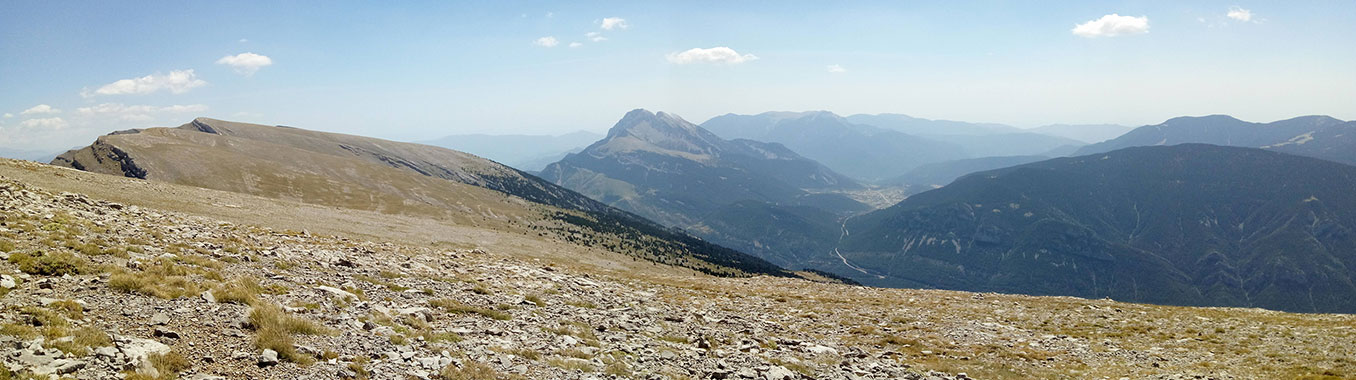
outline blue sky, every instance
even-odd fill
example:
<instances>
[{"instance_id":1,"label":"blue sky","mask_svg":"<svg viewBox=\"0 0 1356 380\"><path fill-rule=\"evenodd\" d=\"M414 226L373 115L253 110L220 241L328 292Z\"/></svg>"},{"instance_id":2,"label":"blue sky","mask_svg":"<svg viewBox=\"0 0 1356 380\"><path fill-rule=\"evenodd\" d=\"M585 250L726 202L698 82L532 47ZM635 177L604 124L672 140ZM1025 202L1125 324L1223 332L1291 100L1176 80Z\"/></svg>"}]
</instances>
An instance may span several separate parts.
<instances>
[{"instance_id":1,"label":"blue sky","mask_svg":"<svg viewBox=\"0 0 1356 380\"><path fill-rule=\"evenodd\" d=\"M1356 2L1181 2L1177 1L963 2L441 2L386 4L379 2L0 2L0 147L51 150L86 144L96 136L117 129L179 125L198 115L412 141L462 133L562 133L580 129L603 131L632 108L671 111L697 123L723 113L826 109L842 114L891 112L929 118L1005 123L1025 127L1056 123L1154 124L1175 116L1225 113L1256 122L1316 113L1356 120Z\"/></svg>"}]
</instances>

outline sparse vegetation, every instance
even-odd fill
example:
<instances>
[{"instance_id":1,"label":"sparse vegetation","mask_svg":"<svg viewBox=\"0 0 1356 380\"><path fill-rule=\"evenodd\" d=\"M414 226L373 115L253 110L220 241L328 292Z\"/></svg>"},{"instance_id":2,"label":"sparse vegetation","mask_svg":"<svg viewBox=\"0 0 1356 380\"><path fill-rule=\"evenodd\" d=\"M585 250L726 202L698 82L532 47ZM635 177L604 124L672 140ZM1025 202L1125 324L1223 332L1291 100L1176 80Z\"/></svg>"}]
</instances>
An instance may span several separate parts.
<instances>
[{"instance_id":1,"label":"sparse vegetation","mask_svg":"<svg viewBox=\"0 0 1356 380\"><path fill-rule=\"evenodd\" d=\"M293 335L298 334L314 335L331 333L330 330L311 321L288 314L275 304L263 302L254 302L249 315L250 325L256 333L255 343L256 347L271 349L279 353L280 357L299 364L309 364L315 360L309 356L303 355L295 349Z\"/></svg>"},{"instance_id":2,"label":"sparse vegetation","mask_svg":"<svg viewBox=\"0 0 1356 380\"><path fill-rule=\"evenodd\" d=\"M499 373L488 365L478 362L469 360L465 360L463 365L459 367L454 363L442 369L439 374L444 380L504 380L512 378Z\"/></svg>"},{"instance_id":3,"label":"sparse vegetation","mask_svg":"<svg viewBox=\"0 0 1356 380\"><path fill-rule=\"evenodd\" d=\"M530 294L525 296L525 300L533 304L538 307L542 307L546 306L546 304L539 294Z\"/></svg>"},{"instance_id":4,"label":"sparse vegetation","mask_svg":"<svg viewBox=\"0 0 1356 380\"><path fill-rule=\"evenodd\" d=\"M483 308L464 304L454 299L446 298L430 300L429 305L436 307L453 314L474 314L498 320L508 320L512 319L511 314L501 311Z\"/></svg>"},{"instance_id":5,"label":"sparse vegetation","mask_svg":"<svg viewBox=\"0 0 1356 380\"><path fill-rule=\"evenodd\" d=\"M257 278L249 276L243 276L237 278L230 282L222 284L211 290L213 295L217 302L222 303L233 303L245 305L249 305L256 301L263 290Z\"/></svg>"},{"instance_id":6,"label":"sparse vegetation","mask_svg":"<svg viewBox=\"0 0 1356 380\"><path fill-rule=\"evenodd\" d=\"M16 265L25 273L36 275L53 276L72 275L81 273L83 267L87 266L87 261L71 253L63 251L50 251L31 254L23 252L17 252L10 254L8 261Z\"/></svg>"},{"instance_id":7,"label":"sparse vegetation","mask_svg":"<svg viewBox=\"0 0 1356 380\"><path fill-rule=\"evenodd\" d=\"M189 296L196 296L202 292L197 282L189 278L190 270L169 260L161 260L142 271L128 271L120 269L111 275L108 286L113 289L129 292L136 292L161 298L170 299Z\"/></svg>"},{"instance_id":8,"label":"sparse vegetation","mask_svg":"<svg viewBox=\"0 0 1356 380\"><path fill-rule=\"evenodd\" d=\"M584 360L573 360L565 358L560 358L550 358L546 361L549 365L569 371L576 371L590 373L599 370L591 363Z\"/></svg>"}]
</instances>

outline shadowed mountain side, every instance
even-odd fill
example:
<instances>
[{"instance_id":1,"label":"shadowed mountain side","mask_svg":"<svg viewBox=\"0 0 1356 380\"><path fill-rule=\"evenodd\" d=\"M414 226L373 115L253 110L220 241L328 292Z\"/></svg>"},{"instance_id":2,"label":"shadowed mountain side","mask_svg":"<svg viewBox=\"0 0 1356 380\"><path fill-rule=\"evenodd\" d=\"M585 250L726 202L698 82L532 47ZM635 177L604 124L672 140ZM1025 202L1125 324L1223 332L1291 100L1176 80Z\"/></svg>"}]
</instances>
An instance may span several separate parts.
<instances>
[{"instance_id":1,"label":"shadowed mountain side","mask_svg":"<svg viewBox=\"0 0 1356 380\"><path fill-rule=\"evenodd\" d=\"M839 247L848 261L881 277L857 274L853 278L871 285L906 286L1088 297L1164 304L1255 307L1310 312L1356 312L1356 289L1351 268L1356 268L1356 192L1356 167L1255 149L1188 144L1175 146L1132 148L1094 155L1051 160L968 175L943 188L918 194L893 207L851 219L846 227L851 233Z\"/></svg>"}]
</instances>

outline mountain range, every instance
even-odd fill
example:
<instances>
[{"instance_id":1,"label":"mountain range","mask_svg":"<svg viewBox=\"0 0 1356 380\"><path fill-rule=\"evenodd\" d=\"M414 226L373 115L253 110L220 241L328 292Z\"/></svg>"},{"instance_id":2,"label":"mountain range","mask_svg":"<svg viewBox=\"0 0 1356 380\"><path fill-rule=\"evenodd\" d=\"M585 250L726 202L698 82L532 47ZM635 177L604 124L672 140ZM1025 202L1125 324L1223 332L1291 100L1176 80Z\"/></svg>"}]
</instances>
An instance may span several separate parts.
<instances>
[{"instance_id":1,"label":"mountain range","mask_svg":"<svg viewBox=\"0 0 1356 380\"><path fill-rule=\"evenodd\" d=\"M1222 116L1173 119L1082 148L1078 157L1047 158L1043 155L976 157L920 163L881 184L927 190L875 211L863 200L892 188L865 184L781 142L730 138L671 114L637 109L626 114L601 139L547 167L537 176L474 155L436 147L275 126L244 124L201 118L180 127L116 132L55 158L54 163L78 169L340 207L422 217L531 234L713 273L793 275L781 268L815 270L870 285L1073 296L1178 305L1259 307L1306 312L1356 312L1356 281L1348 268L1356 264L1356 197L1346 194L1356 181L1348 132L1354 123L1317 116L1253 124ZM860 123L826 112L724 115L704 123L726 134L789 141L838 158L839 165L856 165L904 140L949 147L964 158L964 145ZM993 139L1027 134L992 125L945 122L936 124L962 133L942 136ZM835 144L849 144L839 152L826 151ZM1016 137L1013 145L1038 146ZM1069 142L1063 137L1039 141Z\"/></svg>"},{"instance_id":2,"label":"mountain range","mask_svg":"<svg viewBox=\"0 0 1356 380\"><path fill-rule=\"evenodd\" d=\"M839 116L827 111L807 112L770 112L754 115L725 114L701 123L703 127L725 138L738 138L780 143L792 150L848 176L868 182L876 182L900 176L922 165L962 159L992 156L1043 155L1057 149L1081 146L1082 142L1067 138L1035 133L1005 125L919 119L897 114Z\"/></svg>"},{"instance_id":3,"label":"mountain range","mask_svg":"<svg viewBox=\"0 0 1356 380\"><path fill-rule=\"evenodd\" d=\"M839 192L864 189L861 184L814 161L801 156L782 145L742 139L726 140L673 114L636 109L628 113L611 129L606 137L583 150L547 167L541 174L543 178L604 202L669 226L686 228L715 242L762 253L762 257L783 265L790 263L785 256L793 253L768 246L769 236L761 232L747 233L708 227L742 223L722 219L726 217L744 218L736 215L749 208L771 212L788 208L818 215L843 215L864 211L870 208Z\"/></svg>"},{"instance_id":4,"label":"mountain range","mask_svg":"<svg viewBox=\"0 0 1356 380\"><path fill-rule=\"evenodd\" d=\"M844 118L826 111L800 113L772 112L755 115L741 115L729 114L713 118L703 123L702 127L722 137L736 139L746 139L778 143L853 178L874 180L902 173L923 163L942 161L966 157L962 146L903 133L849 122Z\"/></svg>"}]
</instances>

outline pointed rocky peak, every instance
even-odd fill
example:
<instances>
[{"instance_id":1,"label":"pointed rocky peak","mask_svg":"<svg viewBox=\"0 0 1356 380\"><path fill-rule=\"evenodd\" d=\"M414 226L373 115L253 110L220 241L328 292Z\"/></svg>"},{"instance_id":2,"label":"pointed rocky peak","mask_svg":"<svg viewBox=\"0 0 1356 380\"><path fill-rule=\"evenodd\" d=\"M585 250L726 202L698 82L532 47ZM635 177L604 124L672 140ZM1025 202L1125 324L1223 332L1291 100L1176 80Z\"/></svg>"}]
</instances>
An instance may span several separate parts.
<instances>
[{"instance_id":1,"label":"pointed rocky peak","mask_svg":"<svg viewBox=\"0 0 1356 380\"><path fill-rule=\"evenodd\" d=\"M198 117L188 124L184 125L182 129L192 130L212 134L221 134L218 130L211 125L222 121L203 117Z\"/></svg>"},{"instance_id":2,"label":"pointed rocky peak","mask_svg":"<svg viewBox=\"0 0 1356 380\"><path fill-rule=\"evenodd\" d=\"M718 155L727 143L710 132L673 114L663 112L653 113L644 109L637 109L629 112L609 130L607 137L587 150L596 155L639 150L660 153L703 156Z\"/></svg>"},{"instance_id":3,"label":"pointed rocky peak","mask_svg":"<svg viewBox=\"0 0 1356 380\"><path fill-rule=\"evenodd\" d=\"M663 112L653 113L644 109L635 109L624 115L609 131L609 137L624 135L643 136L645 130L657 131L668 134L697 134L700 128L676 115Z\"/></svg>"}]
</instances>

